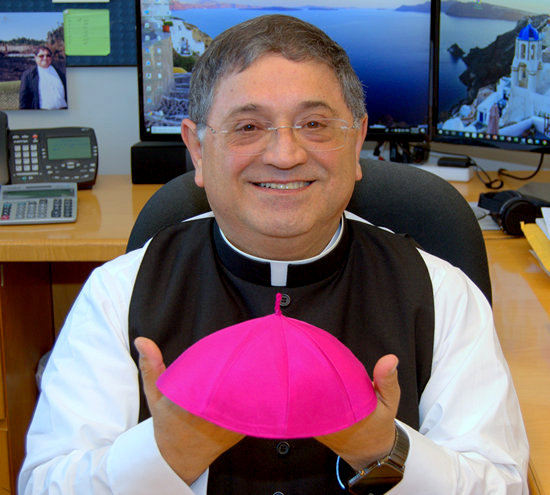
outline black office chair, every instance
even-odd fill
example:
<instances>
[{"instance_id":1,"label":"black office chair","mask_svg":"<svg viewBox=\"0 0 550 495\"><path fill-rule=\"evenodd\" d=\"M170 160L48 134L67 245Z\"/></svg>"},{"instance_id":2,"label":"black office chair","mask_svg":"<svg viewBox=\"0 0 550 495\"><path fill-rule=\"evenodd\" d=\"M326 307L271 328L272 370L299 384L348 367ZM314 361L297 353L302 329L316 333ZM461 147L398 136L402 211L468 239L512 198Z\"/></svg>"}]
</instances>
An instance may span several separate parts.
<instances>
[{"instance_id":1,"label":"black office chair","mask_svg":"<svg viewBox=\"0 0 550 495\"><path fill-rule=\"evenodd\" d=\"M347 209L376 225L386 227L395 232L409 234L423 250L446 260L463 270L482 291L491 303L492 296L486 251L481 231L472 209L458 191L444 180L435 175L412 166L370 159L361 159L364 179L357 183L353 196ZM194 184L194 172L187 172L164 185L150 198L139 215L129 237L127 252L143 246L147 240L164 227L209 210L209 205L203 190Z\"/></svg>"}]
</instances>

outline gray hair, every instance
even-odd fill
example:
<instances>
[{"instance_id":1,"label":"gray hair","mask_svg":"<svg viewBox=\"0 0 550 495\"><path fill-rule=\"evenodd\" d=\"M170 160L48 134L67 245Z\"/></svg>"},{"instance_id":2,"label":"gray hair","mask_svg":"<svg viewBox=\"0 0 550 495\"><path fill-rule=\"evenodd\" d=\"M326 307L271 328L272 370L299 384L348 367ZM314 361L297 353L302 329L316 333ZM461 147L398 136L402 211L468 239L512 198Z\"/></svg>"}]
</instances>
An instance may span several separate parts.
<instances>
[{"instance_id":1,"label":"gray hair","mask_svg":"<svg viewBox=\"0 0 550 495\"><path fill-rule=\"evenodd\" d=\"M205 124L213 101L215 91L222 77L228 74L242 72L258 59L267 54L279 54L289 60L296 61L318 61L325 64L333 70L341 86L344 99L355 120L362 119L366 113L363 88L361 83L350 63L349 58L344 49L318 28L297 18L284 15L267 15L254 18L229 28L216 37L194 65L190 86L189 113L191 120L198 124Z\"/></svg>"}]
</instances>

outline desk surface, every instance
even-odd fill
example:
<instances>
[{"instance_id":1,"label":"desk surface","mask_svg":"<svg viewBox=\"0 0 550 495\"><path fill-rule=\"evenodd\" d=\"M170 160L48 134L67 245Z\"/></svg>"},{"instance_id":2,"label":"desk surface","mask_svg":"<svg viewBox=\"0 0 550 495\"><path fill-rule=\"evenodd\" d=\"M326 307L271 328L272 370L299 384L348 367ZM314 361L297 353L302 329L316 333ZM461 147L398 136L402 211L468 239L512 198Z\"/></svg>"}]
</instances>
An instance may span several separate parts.
<instances>
[{"instance_id":1,"label":"desk surface","mask_svg":"<svg viewBox=\"0 0 550 495\"><path fill-rule=\"evenodd\" d=\"M76 223L20 226L0 226L0 260L5 261L106 261L124 253L129 234L136 218L145 203L161 185L133 185L129 176L121 175L99 175L95 186L89 190L79 190L78 195L78 218Z\"/></svg>"},{"instance_id":2,"label":"desk surface","mask_svg":"<svg viewBox=\"0 0 550 495\"><path fill-rule=\"evenodd\" d=\"M493 306L497 330L516 385L531 446L530 482L533 493L550 495L550 362L550 277L543 272L530 252L525 238L511 238L498 231L484 233L488 252L493 288ZM107 175L99 177L93 189L79 192L78 222L71 224L37 226L0 226L0 261L106 261L123 253L132 226L139 212L147 200L160 186L156 185L133 185L128 176ZM470 202L477 199L484 187L475 177L469 183L452 183ZM504 189L516 189L522 184L509 179ZM550 172L542 172L537 180L550 182Z\"/></svg>"},{"instance_id":3,"label":"desk surface","mask_svg":"<svg viewBox=\"0 0 550 495\"><path fill-rule=\"evenodd\" d=\"M545 274L529 251L530 247L526 239L507 236L499 231L485 231L484 235L488 254L493 292L493 309L496 327L502 347L510 367L521 405L531 448L530 479L532 493L550 495L550 406L550 277ZM469 183L452 183L468 201L477 200L480 192L487 191L476 177ZM524 183L507 178L503 189L516 189ZM550 172L544 171L534 180L550 182Z\"/></svg>"}]
</instances>

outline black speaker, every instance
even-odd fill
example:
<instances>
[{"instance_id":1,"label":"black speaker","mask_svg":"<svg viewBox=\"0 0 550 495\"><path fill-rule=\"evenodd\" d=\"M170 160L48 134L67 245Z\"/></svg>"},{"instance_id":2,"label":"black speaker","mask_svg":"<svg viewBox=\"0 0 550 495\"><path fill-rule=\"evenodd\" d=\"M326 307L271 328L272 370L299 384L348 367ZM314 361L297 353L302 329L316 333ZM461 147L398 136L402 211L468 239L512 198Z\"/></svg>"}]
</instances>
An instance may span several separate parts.
<instances>
[{"instance_id":1,"label":"black speaker","mask_svg":"<svg viewBox=\"0 0 550 495\"><path fill-rule=\"evenodd\" d=\"M193 168L191 160L187 156L187 150L184 143L176 142L138 142L131 147L131 169L132 183L137 184L163 184Z\"/></svg>"}]
</instances>

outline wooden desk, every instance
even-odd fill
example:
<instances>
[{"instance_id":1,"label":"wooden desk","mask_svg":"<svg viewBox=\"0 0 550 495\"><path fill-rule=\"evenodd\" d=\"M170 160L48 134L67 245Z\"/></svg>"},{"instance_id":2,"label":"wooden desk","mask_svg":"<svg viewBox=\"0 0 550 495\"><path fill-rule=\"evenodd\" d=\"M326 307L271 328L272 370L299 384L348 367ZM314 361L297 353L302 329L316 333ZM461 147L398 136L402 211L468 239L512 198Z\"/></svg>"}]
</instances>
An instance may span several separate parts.
<instances>
[{"instance_id":1,"label":"wooden desk","mask_svg":"<svg viewBox=\"0 0 550 495\"><path fill-rule=\"evenodd\" d=\"M530 247L525 238L510 237L499 231L484 231L488 255L493 292L493 309L496 327L504 353L508 361L520 401L531 449L529 480L532 494L550 495L550 277L545 274L529 251ZM477 200L480 192L488 192L475 176L469 183L452 183L469 201ZM503 189L516 189L524 183L507 178ZM550 172L544 171L533 180L550 183Z\"/></svg>"},{"instance_id":2,"label":"wooden desk","mask_svg":"<svg viewBox=\"0 0 550 495\"><path fill-rule=\"evenodd\" d=\"M145 203L161 185L133 185L128 175L100 175L93 189L78 191L78 218L76 223L23 226L1 226L0 231L0 261L41 261L56 262L81 261L104 262L124 253L129 234L137 216Z\"/></svg>"},{"instance_id":3,"label":"wooden desk","mask_svg":"<svg viewBox=\"0 0 550 495\"><path fill-rule=\"evenodd\" d=\"M79 192L79 216L76 224L0 228L0 348L1 352L0 375L0 493L15 494L14 481L22 459L25 431L33 411L36 394L34 376L37 360L50 346L72 299L92 267L124 253L128 236L137 215L149 197L158 189L159 185L132 185L128 176L101 176L92 190ZM550 495L550 453L550 316L550 278L544 274L530 253L528 243L522 238L510 238L499 232L485 233L493 286L493 305L497 329L516 384L531 445L530 482L532 493ZM475 177L471 182L453 184L469 200L474 200L485 189ZM550 181L550 172L545 172L537 179ZM520 184L511 180L505 187L516 189ZM9 457L11 463L6 466L4 459Z\"/></svg>"},{"instance_id":4,"label":"wooden desk","mask_svg":"<svg viewBox=\"0 0 550 495\"><path fill-rule=\"evenodd\" d=\"M16 495L15 482L24 454L24 439L37 397L35 371L40 357L51 348L55 337L76 294L92 269L102 263L124 253L129 234L139 211L160 185L132 185L129 176L99 176L96 184L92 190L79 191L78 221L71 224L20 226L0 226L0 493Z\"/></svg>"}]
</instances>

